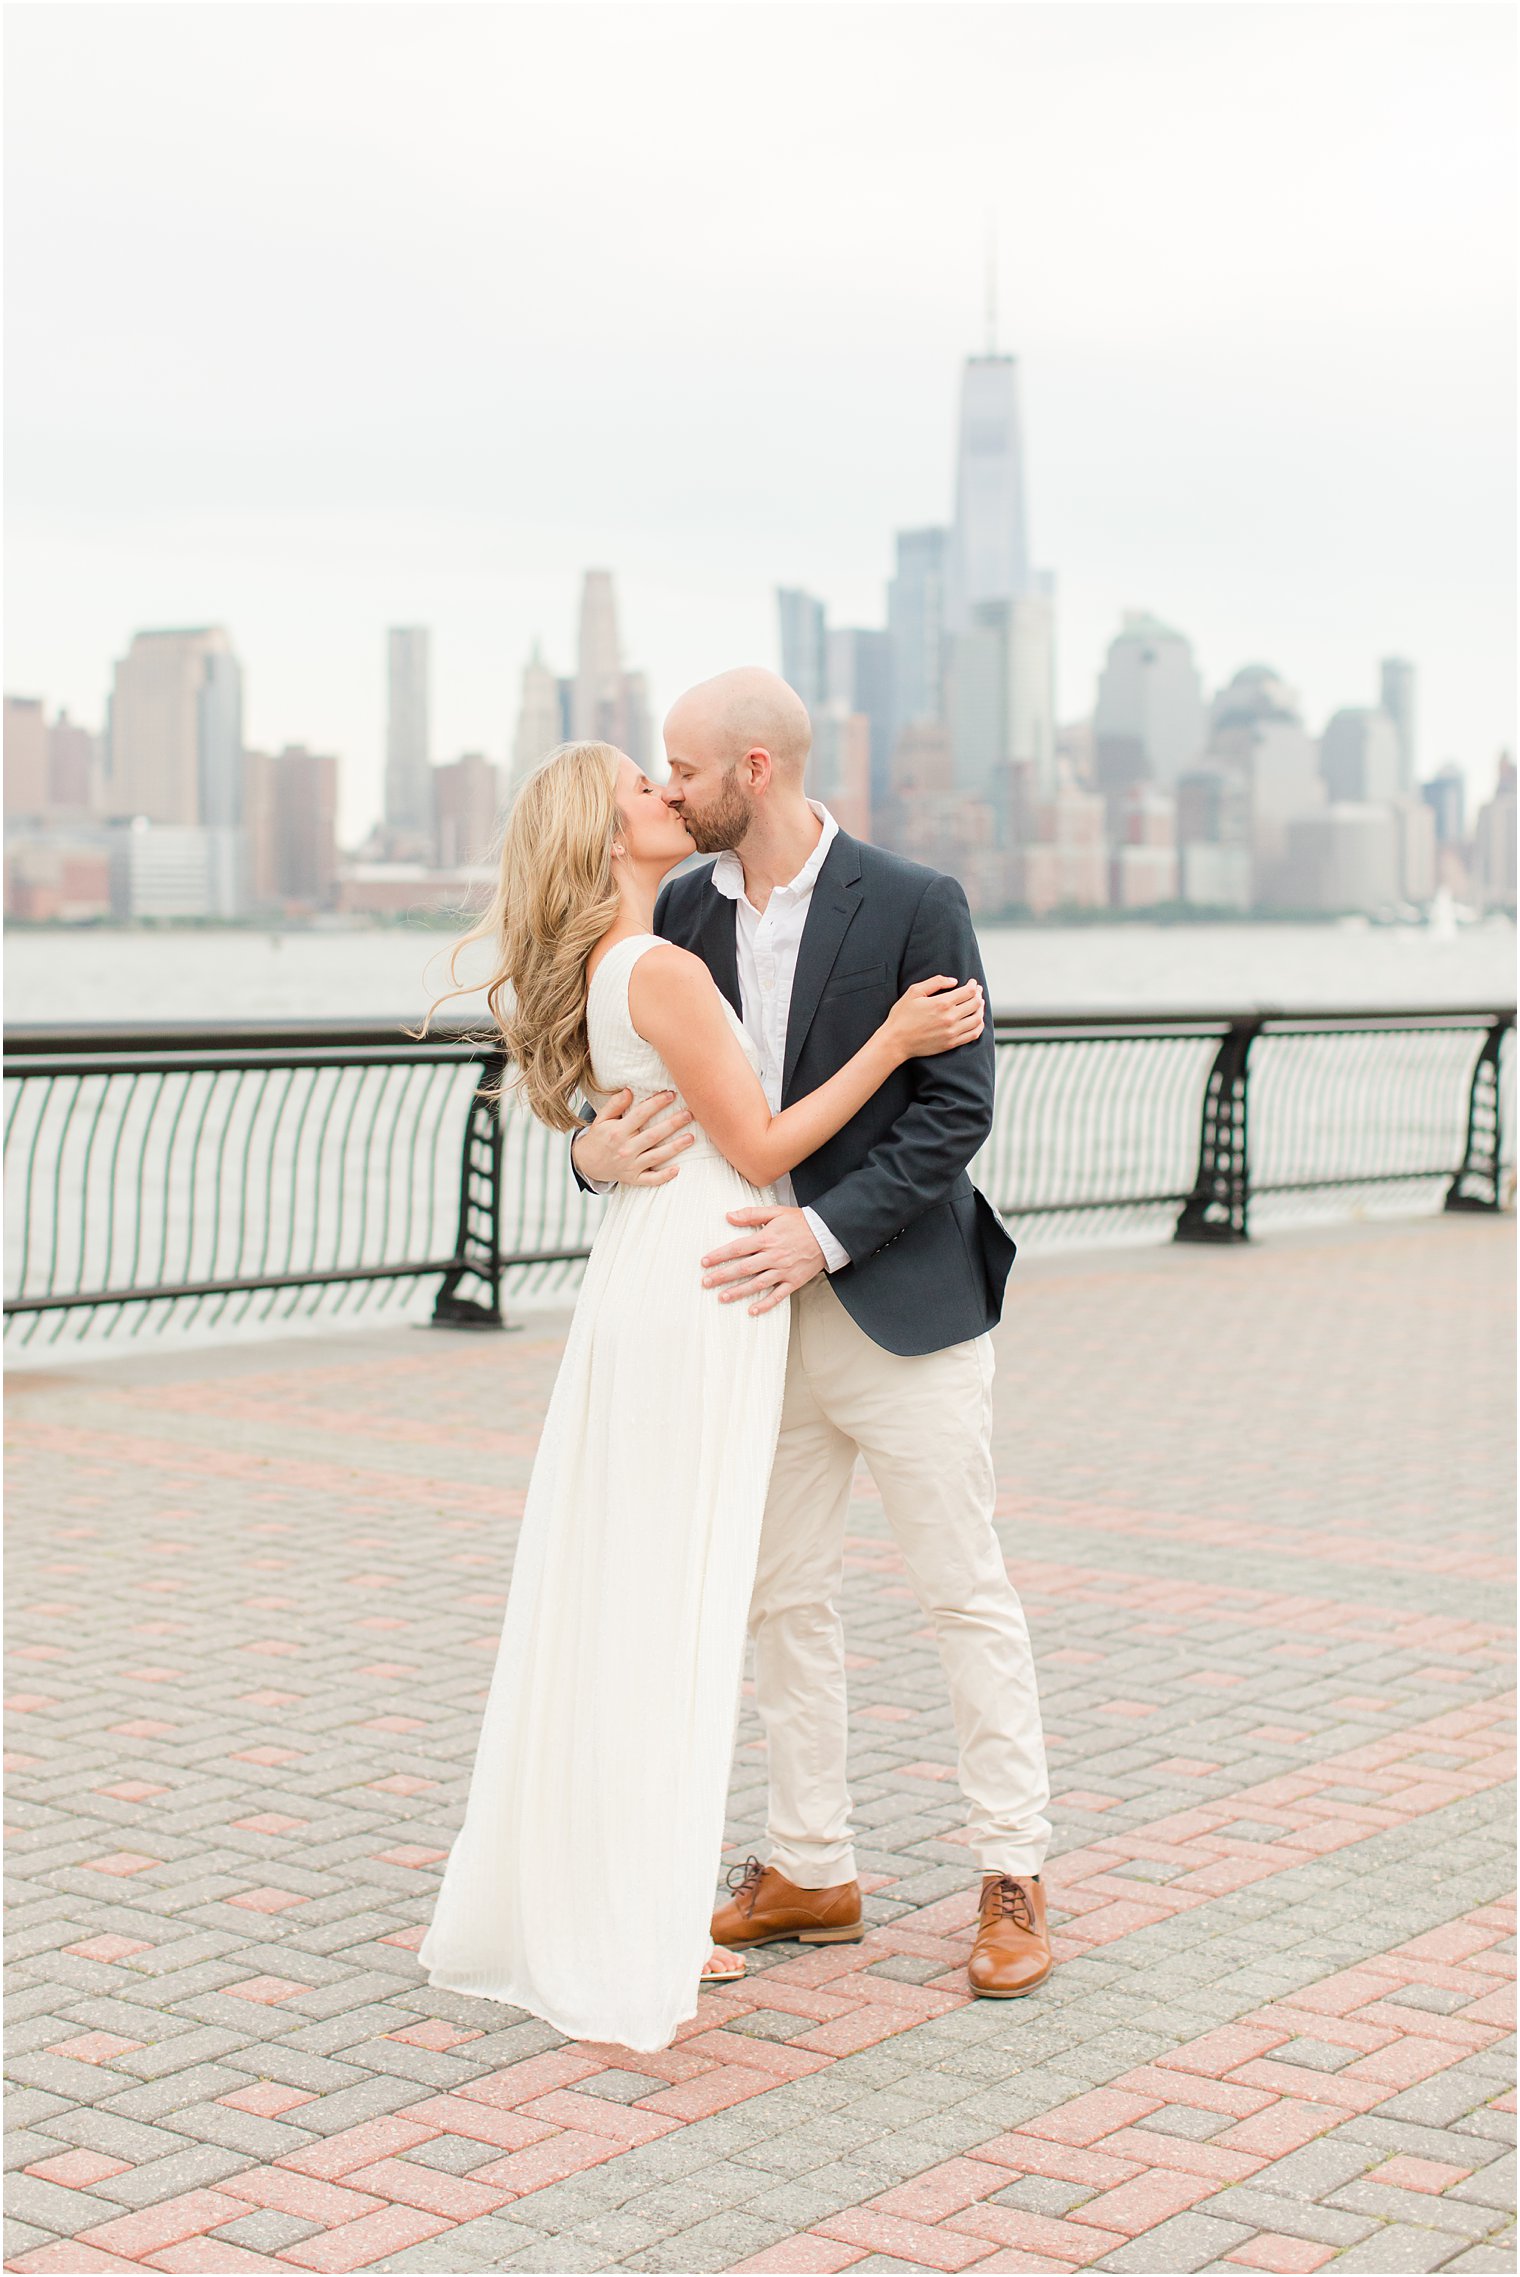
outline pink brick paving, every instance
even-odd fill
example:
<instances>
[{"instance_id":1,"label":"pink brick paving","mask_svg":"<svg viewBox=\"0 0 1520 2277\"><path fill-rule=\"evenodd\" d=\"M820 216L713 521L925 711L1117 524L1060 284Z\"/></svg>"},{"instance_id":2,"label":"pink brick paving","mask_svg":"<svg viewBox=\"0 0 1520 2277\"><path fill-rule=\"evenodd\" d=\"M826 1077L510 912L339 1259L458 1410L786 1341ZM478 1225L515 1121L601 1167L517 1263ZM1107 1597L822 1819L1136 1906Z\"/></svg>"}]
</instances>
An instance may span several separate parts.
<instances>
[{"instance_id":1,"label":"pink brick paving","mask_svg":"<svg viewBox=\"0 0 1520 2277\"><path fill-rule=\"evenodd\" d=\"M1004 1536L1039 1646L1058 1800L1051 1884L1064 1969L1045 1997L995 2010L965 1994L973 1890L933 1645L862 1477L846 1578L868 1939L856 1948L771 1948L656 2056L574 2045L493 2005L430 1994L412 1960L459 1807L557 1330L484 1341L404 1330L12 1377L13 1967L17 2150L8 2266L26 2269L474 2269L523 2267L834 2271L875 2261L949 2271L1198 2266L1307 2272L1387 2240L1399 2266L1510 2267L1494 2161L1506 2116L1512 1918L1485 1833L1508 1775L1503 1519L1510 1477L1503 1326L1510 1229L1454 1220L1279 1241L1237 1256L1165 1251L1021 1266L998 1350ZM1345 1965L1305 1952L1277 1990L1239 1995L1207 2029L1188 2023L1188 1951L1251 1960L1250 1924L1313 1902ZM734 1777L733 1854L758 1832L764 1753L747 1718ZM1070 2072L1108 2029L1119 1986L1151 2053ZM1043 2054L1045 2032L1092 2000L1093 2021ZM1389 1910L1381 1938L1361 1929L1369 1893ZM1451 1898L1431 1890L1432 1828ZM651 2164L689 2141L696 2165ZM1335 1889L1360 1898L1335 1928Z\"/></svg>"}]
</instances>

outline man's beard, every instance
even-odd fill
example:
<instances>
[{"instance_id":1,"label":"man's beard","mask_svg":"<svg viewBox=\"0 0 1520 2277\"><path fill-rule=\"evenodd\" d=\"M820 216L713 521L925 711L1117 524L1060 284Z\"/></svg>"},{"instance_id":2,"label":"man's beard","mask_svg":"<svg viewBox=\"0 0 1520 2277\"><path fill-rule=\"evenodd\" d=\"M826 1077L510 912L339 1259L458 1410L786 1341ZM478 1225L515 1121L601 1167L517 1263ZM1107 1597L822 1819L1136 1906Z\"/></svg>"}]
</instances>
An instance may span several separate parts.
<instances>
[{"instance_id":1,"label":"man's beard","mask_svg":"<svg viewBox=\"0 0 1520 2277\"><path fill-rule=\"evenodd\" d=\"M699 814L684 802L680 810L680 816L699 853L709 854L738 850L753 820L753 809L738 785L735 772L730 770L723 779L722 787L714 801Z\"/></svg>"}]
</instances>

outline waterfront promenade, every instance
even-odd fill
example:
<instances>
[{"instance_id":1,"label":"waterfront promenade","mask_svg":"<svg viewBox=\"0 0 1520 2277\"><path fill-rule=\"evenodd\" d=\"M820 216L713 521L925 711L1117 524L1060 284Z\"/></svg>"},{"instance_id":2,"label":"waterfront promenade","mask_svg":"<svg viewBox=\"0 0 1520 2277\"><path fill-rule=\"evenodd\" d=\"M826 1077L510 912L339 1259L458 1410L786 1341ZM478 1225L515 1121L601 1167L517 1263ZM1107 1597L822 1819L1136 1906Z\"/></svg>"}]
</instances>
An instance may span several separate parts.
<instances>
[{"instance_id":1,"label":"waterfront promenade","mask_svg":"<svg viewBox=\"0 0 1520 2277\"><path fill-rule=\"evenodd\" d=\"M1018 1262L997 1350L1003 1542L1032 1623L1050 1735L1057 1848L1047 1871L1060 1967L1029 2001L971 2001L963 1977L974 1904L942 1677L866 1478L858 1480L847 1584L855 1792L870 1933L858 1948L767 1948L662 2056L569 2044L532 2018L426 1987L414 1957L462 1801L520 1507L563 1320L540 1314L506 1337L403 1327L181 1353L142 1345L112 1362L19 1369L10 1380L10 2266L24 2270L1273 2271L1512 2270L1510 1587L1513 1224L1474 1216L1343 1227L1220 1250L1184 1246ZM731 1858L742 1861L761 1831L764 1753L746 1713L731 1799Z\"/></svg>"}]
</instances>

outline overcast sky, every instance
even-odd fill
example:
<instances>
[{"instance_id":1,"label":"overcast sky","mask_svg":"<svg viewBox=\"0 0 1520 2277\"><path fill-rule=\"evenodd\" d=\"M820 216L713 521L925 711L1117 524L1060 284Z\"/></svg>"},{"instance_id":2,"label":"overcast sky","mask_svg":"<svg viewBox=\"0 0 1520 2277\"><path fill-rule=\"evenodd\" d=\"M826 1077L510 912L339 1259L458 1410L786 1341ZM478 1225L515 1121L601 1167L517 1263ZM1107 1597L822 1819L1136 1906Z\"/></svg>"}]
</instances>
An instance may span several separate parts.
<instances>
[{"instance_id":1,"label":"overcast sky","mask_svg":"<svg viewBox=\"0 0 1520 2277\"><path fill-rule=\"evenodd\" d=\"M1375 700L1378 657L1403 652L1419 664L1422 769L1456 756L1482 796L1514 727L1514 15L1486 1L979 5L476 5L136 4L7 8L8 687L100 721L112 663L136 627L222 621L245 662L250 743L300 741L341 754L350 836L379 804L385 625L434 628L434 756L508 751L522 661L534 635L568 669L580 570L616 571L628 661L648 669L659 709L692 680L740 660L775 661L774 584L808 585L839 622L880 623L894 529L948 516L959 361L982 343L985 217L997 212L1002 345L1021 356L1034 559L1057 572L1060 715L1081 717L1123 608L1148 607L1189 633L1211 690L1247 660L1271 661L1301 692L1314 730L1336 706Z\"/></svg>"}]
</instances>

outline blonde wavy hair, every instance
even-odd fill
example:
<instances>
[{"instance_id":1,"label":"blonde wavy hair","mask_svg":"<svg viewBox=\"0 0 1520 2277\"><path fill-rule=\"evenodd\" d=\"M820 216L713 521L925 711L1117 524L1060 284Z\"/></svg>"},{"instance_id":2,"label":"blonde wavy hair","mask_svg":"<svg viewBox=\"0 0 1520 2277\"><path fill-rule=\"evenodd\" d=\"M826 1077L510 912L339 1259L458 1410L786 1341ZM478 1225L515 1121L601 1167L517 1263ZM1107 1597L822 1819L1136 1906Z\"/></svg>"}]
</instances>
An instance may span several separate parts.
<instances>
[{"instance_id":1,"label":"blonde wavy hair","mask_svg":"<svg viewBox=\"0 0 1520 2277\"><path fill-rule=\"evenodd\" d=\"M612 846L622 822L614 792L622 754L608 742L571 742L555 748L524 781L507 817L494 896L478 924L455 944L449 956L449 978L458 983L457 958L474 940L491 939L497 946L496 967L484 994L507 1051L509 1066L495 1094L499 1099L510 1084L537 1117L560 1133L580 1127L574 1101L591 1080L586 1020L587 957L618 916L620 902L612 867ZM433 1001L420 1034L442 1002L473 990L458 984Z\"/></svg>"}]
</instances>

